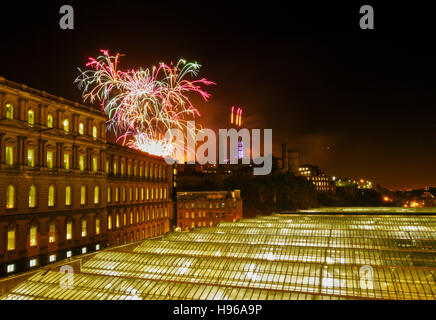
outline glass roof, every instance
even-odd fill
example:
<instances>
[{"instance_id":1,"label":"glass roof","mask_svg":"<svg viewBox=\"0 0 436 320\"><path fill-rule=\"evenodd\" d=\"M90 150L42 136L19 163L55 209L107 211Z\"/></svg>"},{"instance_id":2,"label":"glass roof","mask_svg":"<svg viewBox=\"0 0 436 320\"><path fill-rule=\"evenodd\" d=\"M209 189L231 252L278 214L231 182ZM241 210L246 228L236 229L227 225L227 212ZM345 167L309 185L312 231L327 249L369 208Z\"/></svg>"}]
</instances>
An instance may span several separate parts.
<instances>
[{"instance_id":1,"label":"glass roof","mask_svg":"<svg viewBox=\"0 0 436 320\"><path fill-rule=\"evenodd\" d=\"M6 299L102 299L107 300L130 299L223 299L252 300L277 299L436 299L436 216L415 216L327 215L292 214L244 219L234 223L224 222L215 227L197 228L190 232L171 233L159 240L146 240L131 250L113 248L99 253L83 265L80 273L74 275L74 289L62 289L59 284L63 275L54 270L41 270L1 298Z\"/></svg>"}]
</instances>

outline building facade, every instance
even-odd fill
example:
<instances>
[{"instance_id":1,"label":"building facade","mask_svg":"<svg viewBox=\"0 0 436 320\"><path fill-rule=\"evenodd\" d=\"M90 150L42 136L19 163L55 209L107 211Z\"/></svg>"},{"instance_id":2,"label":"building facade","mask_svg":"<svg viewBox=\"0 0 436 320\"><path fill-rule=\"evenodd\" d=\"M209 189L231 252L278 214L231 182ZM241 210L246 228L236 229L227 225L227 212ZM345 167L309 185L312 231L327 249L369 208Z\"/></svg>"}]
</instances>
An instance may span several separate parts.
<instances>
[{"instance_id":1,"label":"building facade","mask_svg":"<svg viewBox=\"0 0 436 320\"><path fill-rule=\"evenodd\" d=\"M123 244L156 236L170 231L170 221L173 210L170 196L172 192L172 168L161 158L110 143L106 139L106 116L98 109L70 101L0 78L0 276L22 271L80 254L91 252L109 246Z\"/></svg>"},{"instance_id":2,"label":"building facade","mask_svg":"<svg viewBox=\"0 0 436 320\"><path fill-rule=\"evenodd\" d=\"M299 175L306 177L316 188L317 192L324 193L333 192L335 188L334 187L331 182L332 181L331 177L320 170L317 166L311 165L303 165L299 167Z\"/></svg>"},{"instance_id":3,"label":"building facade","mask_svg":"<svg viewBox=\"0 0 436 320\"><path fill-rule=\"evenodd\" d=\"M243 215L242 201L239 190L232 191L219 191L197 192L177 192L177 226L182 230L189 230L198 227L214 226L223 221L228 222L232 222L241 219Z\"/></svg>"}]
</instances>

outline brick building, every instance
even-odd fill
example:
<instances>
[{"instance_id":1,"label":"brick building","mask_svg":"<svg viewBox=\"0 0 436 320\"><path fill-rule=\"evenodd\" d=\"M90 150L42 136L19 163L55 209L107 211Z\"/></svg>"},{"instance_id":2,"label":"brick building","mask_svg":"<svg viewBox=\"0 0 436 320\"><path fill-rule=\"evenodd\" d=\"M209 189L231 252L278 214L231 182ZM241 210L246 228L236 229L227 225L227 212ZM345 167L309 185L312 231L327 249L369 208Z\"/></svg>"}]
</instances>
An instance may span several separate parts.
<instances>
[{"instance_id":1,"label":"brick building","mask_svg":"<svg viewBox=\"0 0 436 320\"><path fill-rule=\"evenodd\" d=\"M168 232L173 209L171 200L172 186L172 168L161 158L110 143L106 139L106 117L99 109L73 102L0 78L0 276L22 271L76 255L97 250L107 246L122 244L156 236Z\"/></svg>"},{"instance_id":2,"label":"brick building","mask_svg":"<svg viewBox=\"0 0 436 320\"><path fill-rule=\"evenodd\" d=\"M197 192L177 192L177 226L183 230L188 230L196 227L215 226L221 221L232 222L241 219L243 215L242 201L239 190L233 191L219 191Z\"/></svg>"}]
</instances>

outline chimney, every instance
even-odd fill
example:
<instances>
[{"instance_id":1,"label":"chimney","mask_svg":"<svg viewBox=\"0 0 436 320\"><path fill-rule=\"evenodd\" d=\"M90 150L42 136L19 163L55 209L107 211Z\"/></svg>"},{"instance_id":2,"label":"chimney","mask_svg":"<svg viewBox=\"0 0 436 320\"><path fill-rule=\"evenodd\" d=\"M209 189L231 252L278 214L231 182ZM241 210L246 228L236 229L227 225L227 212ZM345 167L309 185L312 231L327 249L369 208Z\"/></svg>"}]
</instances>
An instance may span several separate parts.
<instances>
[{"instance_id":1,"label":"chimney","mask_svg":"<svg viewBox=\"0 0 436 320\"><path fill-rule=\"evenodd\" d=\"M299 165L299 152L296 150L289 149L288 152L288 165L289 171L290 171L295 175L299 174L298 173Z\"/></svg>"}]
</instances>

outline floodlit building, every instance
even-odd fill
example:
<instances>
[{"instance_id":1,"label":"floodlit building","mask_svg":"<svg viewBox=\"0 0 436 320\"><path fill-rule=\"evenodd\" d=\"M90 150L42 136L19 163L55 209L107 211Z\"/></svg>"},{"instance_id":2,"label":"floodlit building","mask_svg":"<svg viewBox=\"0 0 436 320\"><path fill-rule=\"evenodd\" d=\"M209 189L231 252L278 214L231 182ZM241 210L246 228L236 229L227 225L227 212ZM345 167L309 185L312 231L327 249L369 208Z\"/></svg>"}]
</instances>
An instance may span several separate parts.
<instances>
[{"instance_id":1,"label":"floodlit building","mask_svg":"<svg viewBox=\"0 0 436 320\"><path fill-rule=\"evenodd\" d=\"M97 108L73 102L0 78L0 195L0 276L22 271L109 246L141 240L168 232L170 228L169 222L172 212L170 196L172 188L172 168L161 158L110 143L106 139L106 116Z\"/></svg>"},{"instance_id":2,"label":"floodlit building","mask_svg":"<svg viewBox=\"0 0 436 320\"><path fill-rule=\"evenodd\" d=\"M299 170L299 175L306 177L309 181L313 183L315 187L318 192L324 192L322 193L328 192L332 190L331 179L331 177L320 170L317 166L311 165L301 165L298 170Z\"/></svg>"},{"instance_id":3,"label":"floodlit building","mask_svg":"<svg viewBox=\"0 0 436 320\"><path fill-rule=\"evenodd\" d=\"M243 214L242 199L241 200L240 190L235 190L233 191L219 191L197 192L177 192L177 226L183 230L188 230L197 227L215 226L220 222L225 221L229 222L241 219Z\"/></svg>"},{"instance_id":4,"label":"floodlit building","mask_svg":"<svg viewBox=\"0 0 436 320\"><path fill-rule=\"evenodd\" d=\"M399 215L394 210L376 215L361 213L357 210L348 214L323 213L278 215L241 220L235 223L222 222L216 227L197 228L190 232L170 233L161 239L147 240L132 248L112 248L99 253L83 264L82 269L74 274L74 288L64 290L58 285L63 275L56 269L45 268L39 271L1 297L1 299L91 299L114 300L142 299L147 300L166 299L183 300L187 299L202 300L328 300L349 299L436 300L436 244L434 236L436 228L436 216L432 215Z\"/></svg>"}]
</instances>

